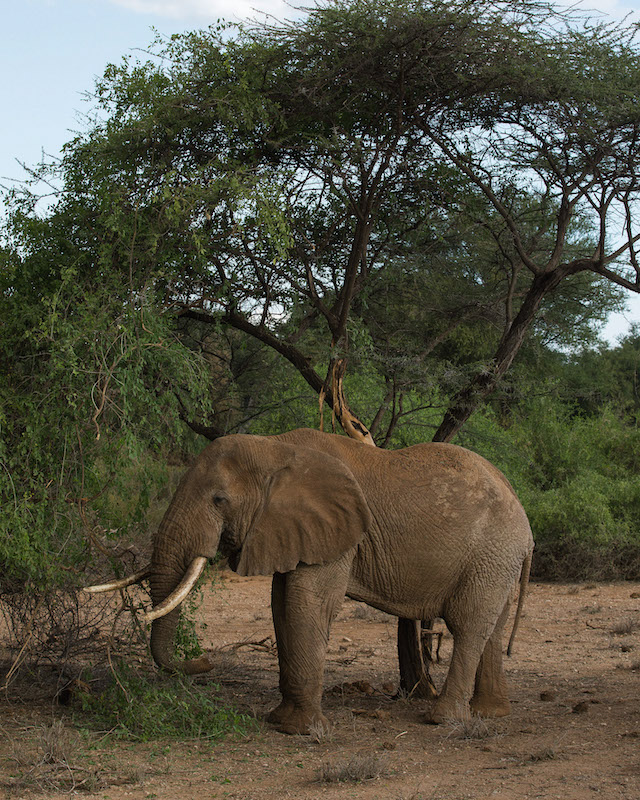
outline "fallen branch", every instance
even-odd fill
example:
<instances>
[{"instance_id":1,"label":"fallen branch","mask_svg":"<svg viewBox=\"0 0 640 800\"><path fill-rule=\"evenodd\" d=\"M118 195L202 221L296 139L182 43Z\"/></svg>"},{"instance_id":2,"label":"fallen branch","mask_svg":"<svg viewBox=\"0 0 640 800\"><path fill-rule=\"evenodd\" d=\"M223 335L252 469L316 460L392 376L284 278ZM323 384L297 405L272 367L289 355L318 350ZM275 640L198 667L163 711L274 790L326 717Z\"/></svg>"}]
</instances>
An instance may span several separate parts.
<instances>
[{"instance_id":1,"label":"fallen branch","mask_svg":"<svg viewBox=\"0 0 640 800\"><path fill-rule=\"evenodd\" d=\"M262 650L270 652L275 649L275 643L271 636L268 636L260 640L254 640L246 639L239 642L229 644L216 648L217 651L236 651L244 647L248 647L254 650Z\"/></svg>"}]
</instances>

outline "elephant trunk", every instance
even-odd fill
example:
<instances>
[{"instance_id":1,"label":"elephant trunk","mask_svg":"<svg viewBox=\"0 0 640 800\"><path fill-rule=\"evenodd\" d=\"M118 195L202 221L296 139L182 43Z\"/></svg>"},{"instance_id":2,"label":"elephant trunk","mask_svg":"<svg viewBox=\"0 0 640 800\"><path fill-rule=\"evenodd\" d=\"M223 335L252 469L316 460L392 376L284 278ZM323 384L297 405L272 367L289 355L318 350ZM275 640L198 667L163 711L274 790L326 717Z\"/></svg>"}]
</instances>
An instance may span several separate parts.
<instances>
[{"instance_id":1,"label":"elephant trunk","mask_svg":"<svg viewBox=\"0 0 640 800\"><path fill-rule=\"evenodd\" d=\"M150 644L151 652L155 662L159 667L168 671L176 672L180 671L181 664L174 654L174 641L181 608L177 608L164 617L154 620L152 626Z\"/></svg>"},{"instance_id":2,"label":"elephant trunk","mask_svg":"<svg viewBox=\"0 0 640 800\"><path fill-rule=\"evenodd\" d=\"M150 583L153 610L148 614L148 619L153 620L151 634L151 651L156 664L164 670L193 674L209 671L213 666L206 655L197 658L183 661L177 658L174 653L174 642L182 602L195 585L207 562L207 556L191 556L187 545L192 539L182 525L176 522L170 508L158 531L154 546Z\"/></svg>"},{"instance_id":3,"label":"elephant trunk","mask_svg":"<svg viewBox=\"0 0 640 800\"><path fill-rule=\"evenodd\" d=\"M152 624L151 641L151 652L156 663L161 669L172 672L179 672L185 674L198 674L211 670L213 665L206 653L196 659L180 660L174 656L174 640L180 612L179 607L162 618L154 620Z\"/></svg>"}]
</instances>

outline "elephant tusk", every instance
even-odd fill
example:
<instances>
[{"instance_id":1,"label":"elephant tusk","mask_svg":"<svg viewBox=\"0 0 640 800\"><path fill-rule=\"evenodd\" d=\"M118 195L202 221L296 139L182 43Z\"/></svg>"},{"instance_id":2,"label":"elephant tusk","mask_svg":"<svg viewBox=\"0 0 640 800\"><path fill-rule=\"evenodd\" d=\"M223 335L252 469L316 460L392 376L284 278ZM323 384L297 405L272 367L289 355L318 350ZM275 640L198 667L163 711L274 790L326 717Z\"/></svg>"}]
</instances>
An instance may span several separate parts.
<instances>
[{"instance_id":1,"label":"elephant tusk","mask_svg":"<svg viewBox=\"0 0 640 800\"><path fill-rule=\"evenodd\" d=\"M208 561L207 557L195 557L187 569L182 579L174 591L145 615L145 620L150 622L169 613L184 601L195 585Z\"/></svg>"},{"instance_id":2,"label":"elephant tusk","mask_svg":"<svg viewBox=\"0 0 640 800\"><path fill-rule=\"evenodd\" d=\"M82 591L90 593L99 593L112 591L130 586L139 583L150 576L151 572L151 568L148 564L145 568L124 578L103 584L83 587Z\"/></svg>"}]
</instances>

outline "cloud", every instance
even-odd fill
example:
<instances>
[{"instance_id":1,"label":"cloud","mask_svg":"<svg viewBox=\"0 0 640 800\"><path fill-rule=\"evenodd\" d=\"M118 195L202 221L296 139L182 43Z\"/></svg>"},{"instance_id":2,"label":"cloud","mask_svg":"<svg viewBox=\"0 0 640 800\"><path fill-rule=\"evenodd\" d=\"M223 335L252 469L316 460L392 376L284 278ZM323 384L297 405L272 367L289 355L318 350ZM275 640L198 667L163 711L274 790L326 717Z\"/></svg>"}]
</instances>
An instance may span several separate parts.
<instances>
[{"instance_id":1,"label":"cloud","mask_svg":"<svg viewBox=\"0 0 640 800\"><path fill-rule=\"evenodd\" d=\"M299 15L286 0L109 0L111 2L135 12L163 16L174 19L213 22L219 18L234 19L256 18L266 13L280 19L291 18ZM580 0L576 3L571 0L558 0L558 6L578 8L583 12L603 12L615 19L619 19L630 13L636 18L639 10L637 0Z\"/></svg>"},{"instance_id":2,"label":"cloud","mask_svg":"<svg viewBox=\"0 0 640 800\"><path fill-rule=\"evenodd\" d=\"M592 11L597 12L601 12L611 17L612 21L625 17L629 14L632 14L634 19L637 19L638 10L638 3L633 1L625 0L581 0L576 5L564 2L559 5L568 5L573 8L578 8L581 12L586 13Z\"/></svg>"},{"instance_id":3,"label":"cloud","mask_svg":"<svg viewBox=\"0 0 640 800\"><path fill-rule=\"evenodd\" d=\"M202 22L214 22L219 18L239 20L237 19L257 18L266 13L281 19L291 16L291 6L287 4L286 0L110 0L116 4L138 13L153 14L179 20L198 20Z\"/></svg>"}]
</instances>

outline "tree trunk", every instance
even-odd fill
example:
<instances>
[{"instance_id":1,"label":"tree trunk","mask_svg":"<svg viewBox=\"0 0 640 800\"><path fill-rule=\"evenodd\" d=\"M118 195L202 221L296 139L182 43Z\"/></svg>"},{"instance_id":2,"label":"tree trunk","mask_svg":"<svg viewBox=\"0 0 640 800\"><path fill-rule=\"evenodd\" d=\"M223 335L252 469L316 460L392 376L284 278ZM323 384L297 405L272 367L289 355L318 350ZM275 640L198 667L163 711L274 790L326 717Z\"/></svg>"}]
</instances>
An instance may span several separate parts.
<instances>
[{"instance_id":1,"label":"tree trunk","mask_svg":"<svg viewBox=\"0 0 640 800\"><path fill-rule=\"evenodd\" d=\"M422 629L424 622L402 618L398 618L398 627L397 642L400 673L400 689L407 696L420 699L431 699L437 696L437 692L428 672L428 658L422 644Z\"/></svg>"},{"instance_id":2,"label":"tree trunk","mask_svg":"<svg viewBox=\"0 0 640 800\"><path fill-rule=\"evenodd\" d=\"M527 293L519 311L509 328L505 332L496 351L491 368L476 375L467 386L455 395L432 441L437 442L450 442L468 419L494 390L511 365L523 342L526 333L546 294L554 289L566 275L579 271L578 264L570 266L564 265L536 277ZM401 682L401 688L406 690L415 683L416 676L425 676L430 684L430 679L424 663L429 661L423 647L422 630L433 628L433 620L416 621L399 619L397 635ZM425 683L419 679L418 686Z\"/></svg>"},{"instance_id":3,"label":"tree trunk","mask_svg":"<svg viewBox=\"0 0 640 800\"><path fill-rule=\"evenodd\" d=\"M454 396L441 424L431 441L437 442L450 442L468 419L494 390L511 365L519 350L529 327L540 307L545 295L554 289L563 278L572 271L568 267L559 267L548 273L544 273L536 277L527 293L519 311L509 328L505 332L498 346L490 368L475 375L467 386Z\"/></svg>"}]
</instances>

